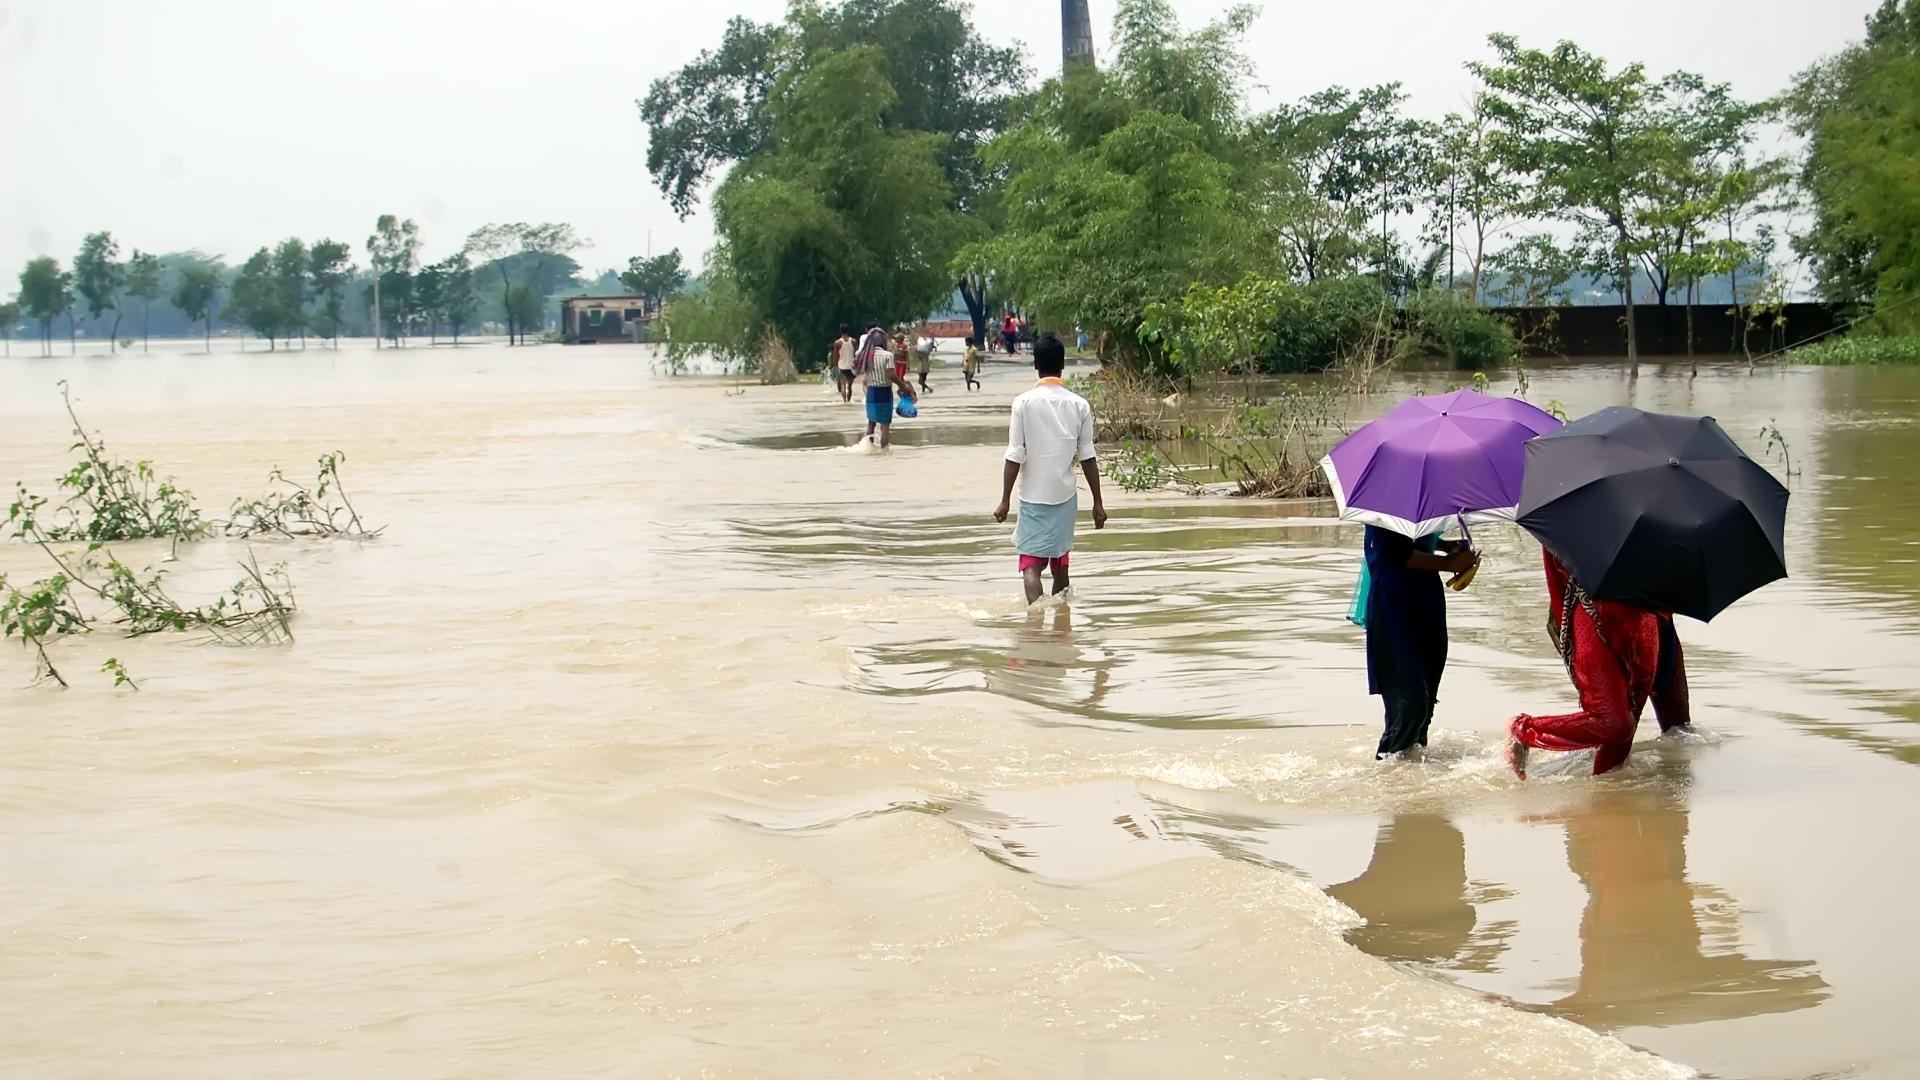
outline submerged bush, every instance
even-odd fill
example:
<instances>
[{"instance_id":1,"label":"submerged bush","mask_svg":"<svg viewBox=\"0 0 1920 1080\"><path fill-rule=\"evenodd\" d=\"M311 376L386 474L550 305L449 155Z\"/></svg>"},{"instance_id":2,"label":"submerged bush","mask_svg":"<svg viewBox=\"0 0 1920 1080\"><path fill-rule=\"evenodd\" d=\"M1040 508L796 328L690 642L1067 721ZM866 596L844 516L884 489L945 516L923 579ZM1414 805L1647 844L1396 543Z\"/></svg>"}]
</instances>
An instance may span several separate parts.
<instances>
[{"instance_id":1,"label":"submerged bush","mask_svg":"<svg viewBox=\"0 0 1920 1080\"><path fill-rule=\"evenodd\" d=\"M1513 330L1505 320L1454 291L1437 289L1420 291L1409 299L1405 310L1406 332L1397 349L1402 358L1445 357L1456 370L1478 371L1504 366L1512 361L1519 350Z\"/></svg>"},{"instance_id":2,"label":"submerged bush","mask_svg":"<svg viewBox=\"0 0 1920 1080\"><path fill-rule=\"evenodd\" d=\"M1796 349L1786 354L1785 361L1792 363L1829 366L1860 365L1897 365L1920 364L1920 334L1885 336L1853 334L1842 337L1831 337L1811 345Z\"/></svg>"}]
</instances>

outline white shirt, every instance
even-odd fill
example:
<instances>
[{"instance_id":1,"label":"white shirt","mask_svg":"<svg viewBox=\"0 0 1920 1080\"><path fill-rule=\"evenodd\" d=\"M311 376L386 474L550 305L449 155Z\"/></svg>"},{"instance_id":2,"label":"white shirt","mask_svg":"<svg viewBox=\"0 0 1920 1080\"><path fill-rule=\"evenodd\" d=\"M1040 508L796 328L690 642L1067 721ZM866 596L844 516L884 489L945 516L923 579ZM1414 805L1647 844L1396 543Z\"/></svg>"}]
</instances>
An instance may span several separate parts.
<instances>
[{"instance_id":1,"label":"white shirt","mask_svg":"<svg viewBox=\"0 0 1920 1080\"><path fill-rule=\"evenodd\" d=\"M870 387L884 387L891 388L894 361L892 353L884 349L876 349L867 376L866 385Z\"/></svg>"},{"instance_id":2,"label":"white shirt","mask_svg":"<svg viewBox=\"0 0 1920 1080\"><path fill-rule=\"evenodd\" d=\"M859 347L859 342L851 337L841 337L837 343L840 348L840 353L837 363L838 368L843 371L852 372L854 363L854 356Z\"/></svg>"},{"instance_id":3,"label":"white shirt","mask_svg":"<svg viewBox=\"0 0 1920 1080\"><path fill-rule=\"evenodd\" d=\"M1074 465L1095 458L1093 417L1090 403L1057 380L1043 380L1041 384L1017 397L1012 404L1009 443L1004 459L1020 464L1020 499L1036 505L1057 505L1073 499L1078 494Z\"/></svg>"}]
</instances>

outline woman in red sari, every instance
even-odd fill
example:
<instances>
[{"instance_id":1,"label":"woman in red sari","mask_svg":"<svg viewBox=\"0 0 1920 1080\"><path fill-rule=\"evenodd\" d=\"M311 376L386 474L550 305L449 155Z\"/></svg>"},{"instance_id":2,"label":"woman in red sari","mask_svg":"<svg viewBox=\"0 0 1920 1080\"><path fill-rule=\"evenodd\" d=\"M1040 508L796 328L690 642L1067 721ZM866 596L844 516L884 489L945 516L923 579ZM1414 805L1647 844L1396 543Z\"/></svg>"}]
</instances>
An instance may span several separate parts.
<instances>
[{"instance_id":1,"label":"woman in red sari","mask_svg":"<svg viewBox=\"0 0 1920 1080\"><path fill-rule=\"evenodd\" d=\"M1683 653L1670 616L1619 602L1594 600L1551 552L1544 553L1550 606L1548 632L1565 662L1581 703L1580 712L1539 718L1523 714L1511 721L1507 760L1518 778L1524 779L1529 748L1556 751L1596 750L1595 775L1609 772L1627 760L1640 717L1651 700L1663 732L1691 724Z\"/></svg>"}]
</instances>

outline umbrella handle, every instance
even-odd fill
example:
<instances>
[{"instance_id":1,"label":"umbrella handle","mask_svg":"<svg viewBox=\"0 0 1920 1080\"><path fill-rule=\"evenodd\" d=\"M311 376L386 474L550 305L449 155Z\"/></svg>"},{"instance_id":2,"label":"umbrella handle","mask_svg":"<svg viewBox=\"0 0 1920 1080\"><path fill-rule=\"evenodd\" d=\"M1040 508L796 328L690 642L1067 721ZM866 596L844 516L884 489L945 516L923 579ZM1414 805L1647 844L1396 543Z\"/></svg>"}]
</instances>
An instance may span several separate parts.
<instances>
[{"instance_id":1,"label":"umbrella handle","mask_svg":"<svg viewBox=\"0 0 1920 1080\"><path fill-rule=\"evenodd\" d=\"M1473 547L1473 541L1470 528L1467 523L1463 512L1456 517L1469 548Z\"/></svg>"}]
</instances>

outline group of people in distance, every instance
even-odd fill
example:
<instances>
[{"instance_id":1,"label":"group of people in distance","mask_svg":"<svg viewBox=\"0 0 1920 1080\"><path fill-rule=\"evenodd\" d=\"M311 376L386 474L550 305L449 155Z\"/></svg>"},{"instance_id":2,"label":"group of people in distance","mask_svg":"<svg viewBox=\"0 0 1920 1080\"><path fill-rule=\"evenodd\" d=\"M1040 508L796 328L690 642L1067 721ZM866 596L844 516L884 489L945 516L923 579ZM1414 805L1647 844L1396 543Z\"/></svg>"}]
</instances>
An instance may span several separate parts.
<instances>
[{"instance_id":1,"label":"group of people in distance","mask_svg":"<svg viewBox=\"0 0 1920 1080\"><path fill-rule=\"evenodd\" d=\"M903 330L891 338L881 323L873 322L865 333L856 339L847 325L841 325L839 337L829 346L827 372L838 385L843 402L852 402L856 383L863 387L867 424L865 437L880 448L891 447L891 427L896 413L896 390L905 400L917 402L918 394L931 391L930 379L933 355L938 351L938 342L929 330L923 330L912 342ZM968 337L962 372L969 390L978 389L981 360L974 338ZM910 366L918 381L918 392L908 381Z\"/></svg>"},{"instance_id":2,"label":"group of people in distance","mask_svg":"<svg viewBox=\"0 0 1920 1080\"><path fill-rule=\"evenodd\" d=\"M1663 733L1691 728L1690 702L1683 650L1671 616L1616 601L1595 599L1550 551L1544 554L1548 601L1548 636L1565 664L1581 703L1577 712L1551 716L1519 715L1509 724L1504 755L1516 777L1525 780L1530 750L1596 750L1594 773L1606 773L1626 762L1645 706L1652 704ZM1375 755L1381 758L1426 746L1449 650L1443 573L1464 573L1475 564L1469 544L1432 538L1423 543L1382 528L1367 527L1364 547L1371 588L1364 602L1370 691L1384 702L1384 730Z\"/></svg>"}]
</instances>

